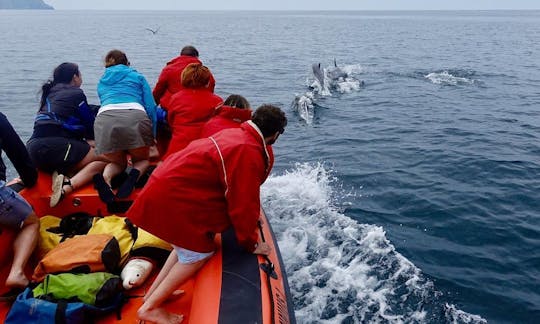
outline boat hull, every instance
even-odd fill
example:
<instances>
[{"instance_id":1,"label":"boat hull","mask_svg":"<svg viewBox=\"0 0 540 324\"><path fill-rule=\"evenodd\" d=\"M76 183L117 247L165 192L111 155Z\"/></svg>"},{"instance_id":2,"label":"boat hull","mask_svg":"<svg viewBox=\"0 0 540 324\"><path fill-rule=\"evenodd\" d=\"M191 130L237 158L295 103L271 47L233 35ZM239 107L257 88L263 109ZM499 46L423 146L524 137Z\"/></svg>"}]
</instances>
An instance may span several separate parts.
<instances>
[{"instance_id":1,"label":"boat hull","mask_svg":"<svg viewBox=\"0 0 540 324\"><path fill-rule=\"evenodd\" d=\"M196 275L178 288L186 291L181 297L168 302L164 305L167 310L174 313L183 314L185 323L295 323L291 300L285 272L277 244L265 213L262 209L259 230L263 238L272 248L272 253L268 256L255 255L247 252L238 246L232 229L216 237L217 251ZM49 207L51 180L49 175L40 174L38 184L30 189L24 189L19 191L33 207L39 218L48 215L63 217L73 213L82 212L104 217L114 214L122 217L137 195L139 190L135 190L131 196L112 205L106 205L99 198L92 185L87 185L64 199L54 208ZM156 274L155 272L151 279L137 289L127 291L128 301L122 308L120 322L115 313L100 319L98 323L133 323L137 321L137 310L142 304L144 295ZM0 294L8 290L3 284L8 273L12 258L11 247L16 234L12 231L5 229L0 232ZM9 303L0 303L0 319L4 319L10 307ZM37 260L30 260L27 272L31 274Z\"/></svg>"}]
</instances>

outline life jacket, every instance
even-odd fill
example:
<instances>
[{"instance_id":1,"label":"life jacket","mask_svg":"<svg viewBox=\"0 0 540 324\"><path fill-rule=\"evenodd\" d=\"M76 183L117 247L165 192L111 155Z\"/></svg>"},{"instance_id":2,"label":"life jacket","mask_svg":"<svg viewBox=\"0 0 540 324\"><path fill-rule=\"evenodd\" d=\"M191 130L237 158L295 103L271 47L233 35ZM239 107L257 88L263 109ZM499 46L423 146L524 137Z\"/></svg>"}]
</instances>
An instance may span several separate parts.
<instances>
[{"instance_id":1,"label":"life jacket","mask_svg":"<svg viewBox=\"0 0 540 324\"><path fill-rule=\"evenodd\" d=\"M121 217L114 215L112 215L97 219L87 233L88 235L97 234L109 234L114 236L119 244L120 254L120 265L123 265L127 260L133 245L137 237L137 228L132 224L130 220L125 217Z\"/></svg>"},{"instance_id":2,"label":"life jacket","mask_svg":"<svg viewBox=\"0 0 540 324\"><path fill-rule=\"evenodd\" d=\"M39 236L36 251L36 255L40 260L50 251L62 242L77 235L84 235L88 232L96 218L89 214L85 213L74 213L63 218L47 215L40 218L40 225Z\"/></svg>"},{"instance_id":3,"label":"life jacket","mask_svg":"<svg viewBox=\"0 0 540 324\"><path fill-rule=\"evenodd\" d=\"M138 233L137 238L133 245L130 255L132 257L142 257L151 259L157 262L159 266L163 265L168 257L172 248L170 244L163 240L153 235L146 231L141 228L138 228Z\"/></svg>"}]
</instances>

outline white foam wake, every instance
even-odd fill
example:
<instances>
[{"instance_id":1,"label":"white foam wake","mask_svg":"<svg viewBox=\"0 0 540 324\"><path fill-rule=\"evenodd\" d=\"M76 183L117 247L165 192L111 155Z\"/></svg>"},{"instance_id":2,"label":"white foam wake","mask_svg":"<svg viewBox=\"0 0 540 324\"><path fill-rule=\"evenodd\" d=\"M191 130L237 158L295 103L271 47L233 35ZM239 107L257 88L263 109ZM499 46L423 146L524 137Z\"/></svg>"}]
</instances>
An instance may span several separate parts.
<instances>
[{"instance_id":1,"label":"white foam wake","mask_svg":"<svg viewBox=\"0 0 540 324\"><path fill-rule=\"evenodd\" d=\"M473 316L459 310L446 308L444 302L440 302L441 293L435 290L431 281L426 279L417 267L395 250L394 246L389 242L382 227L360 223L342 214L332 201L345 198L339 193L336 179L321 165L298 164L294 169L280 176L271 176L262 187L263 205L269 217L276 235L285 264L295 305L296 315L299 323L338 323L344 321L354 323L374 322L405 323L415 322L424 323L432 321L434 316L441 316L449 309L450 314L455 314L454 318L471 319L471 323L482 323Z\"/></svg>"},{"instance_id":2,"label":"white foam wake","mask_svg":"<svg viewBox=\"0 0 540 324\"><path fill-rule=\"evenodd\" d=\"M447 71L440 72L433 72L428 74L423 77L430 80L433 84L448 85L471 84L474 84L475 80L464 77L456 76L453 75Z\"/></svg>"}]
</instances>

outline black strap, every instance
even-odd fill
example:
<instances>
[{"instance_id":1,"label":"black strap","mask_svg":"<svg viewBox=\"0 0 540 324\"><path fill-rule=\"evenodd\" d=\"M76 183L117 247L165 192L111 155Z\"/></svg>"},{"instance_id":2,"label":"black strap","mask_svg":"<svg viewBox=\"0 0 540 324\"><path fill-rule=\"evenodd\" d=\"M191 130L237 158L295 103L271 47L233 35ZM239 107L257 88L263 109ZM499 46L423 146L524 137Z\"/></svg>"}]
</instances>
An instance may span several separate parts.
<instances>
[{"instance_id":1,"label":"black strap","mask_svg":"<svg viewBox=\"0 0 540 324\"><path fill-rule=\"evenodd\" d=\"M261 264L260 267L266 275L266 281L268 286L269 300L270 300L271 324L275 323L275 305L273 291L272 287L271 278L276 279L278 278L277 274L274 270L274 266L273 264L267 255L263 255L264 259L265 259L266 263ZM262 242L266 242L264 235L262 225L262 223L259 219L258 224L261 240Z\"/></svg>"},{"instance_id":2,"label":"black strap","mask_svg":"<svg viewBox=\"0 0 540 324\"><path fill-rule=\"evenodd\" d=\"M55 314L55 324L66 324L66 318L67 302L62 300L60 300L57 302L57 306Z\"/></svg>"}]
</instances>

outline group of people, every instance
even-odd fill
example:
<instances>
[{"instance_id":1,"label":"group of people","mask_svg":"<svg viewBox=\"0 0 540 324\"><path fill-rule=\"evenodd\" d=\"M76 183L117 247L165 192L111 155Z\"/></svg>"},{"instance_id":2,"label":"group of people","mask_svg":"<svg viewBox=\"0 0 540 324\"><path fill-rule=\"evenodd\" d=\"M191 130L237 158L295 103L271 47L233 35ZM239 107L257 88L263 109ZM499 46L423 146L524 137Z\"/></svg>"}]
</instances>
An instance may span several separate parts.
<instances>
[{"instance_id":1,"label":"group of people","mask_svg":"<svg viewBox=\"0 0 540 324\"><path fill-rule=\"evenodd\" d=\"M271 248L259 239L257 230L260 208L259 189L271 170L274 160L272 145L283 132L287 122L284 112L273 105L262 105L253 112L248 101L241 95L231 95L224 101L214 93L215 80L209 69L198 60L199 52L192 46L185 46L181 53L164 67L153 91L143 75L132 68L126 54L118 50L112 50L105 57L105 71L97 86L101 106L89 105L81 86L83 76L75 63L62 63L54 70L53 78L43 85L39 109L34 122L34 131L25 148L20 139L8 145L4 138L18 138L11 127L1 127L0 148L6 151L26 186L33 186L37 177L36 168L53 175L50 207L55 206L66 196L92 180L101 199L107 203L130 196L137 179L149 168L151 156L158 156L161 161L127 213L127 217L140 227L173 244L174 249L147 294L138 314L140 319L160 323L180 323L182 315L167 312L161 305L181 283L194 274L215 253L214 235L234 226L238 242L248 251L257 254L268 254ZM5 286L22 287L29 283L22 270L35 244L39 223L30 206L15 192L5 185L5 166L0 164L0 225L22 228L16 240L25 241L24 248L15 246L15 255L12 269ZM114 194L112 187L112 178L128 170L128 175ZM8 123L1 114L0 123Z\"/></svg>"}]
</instances>

